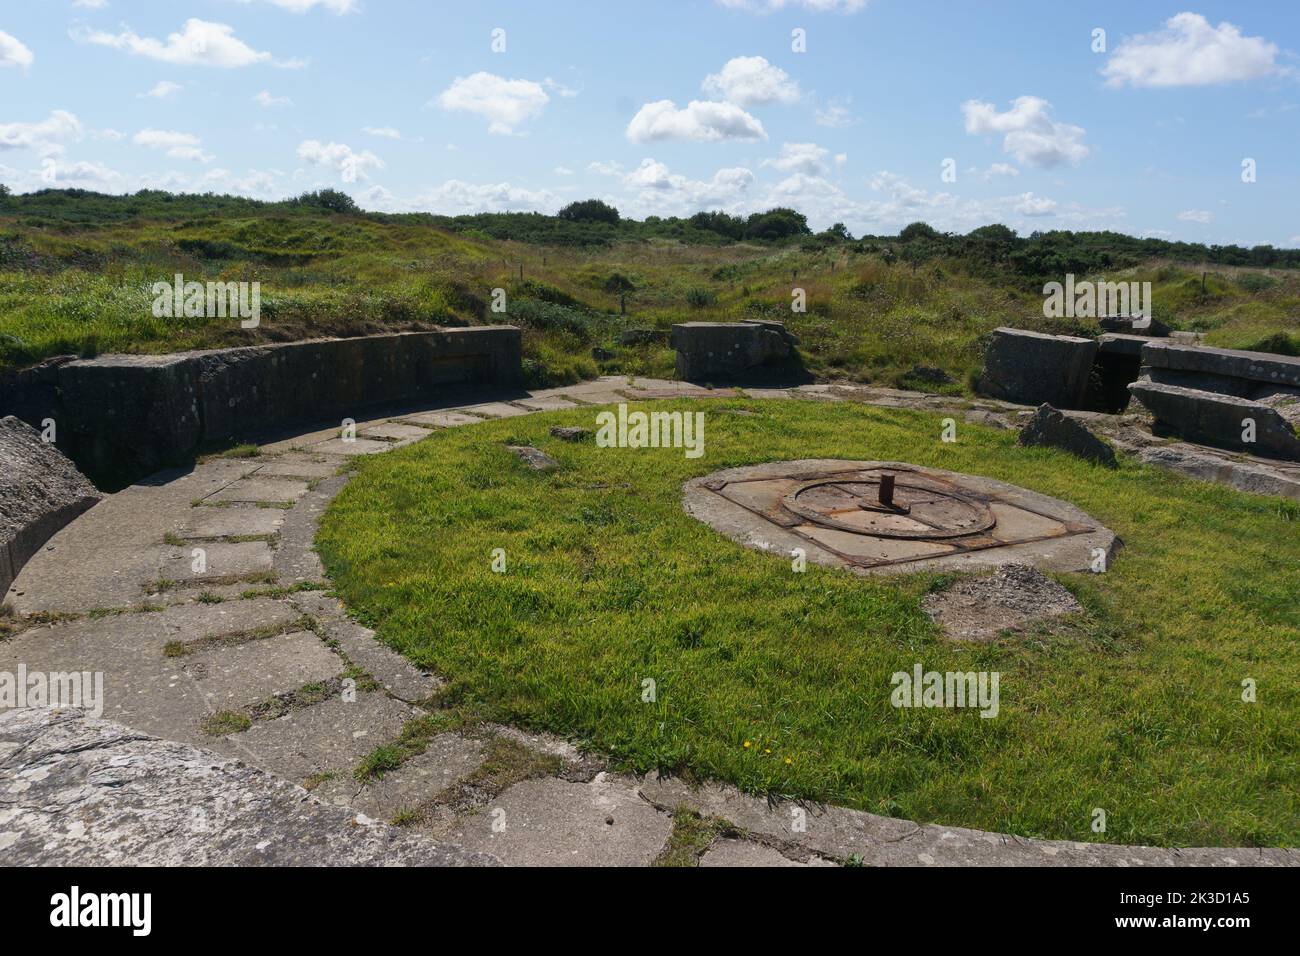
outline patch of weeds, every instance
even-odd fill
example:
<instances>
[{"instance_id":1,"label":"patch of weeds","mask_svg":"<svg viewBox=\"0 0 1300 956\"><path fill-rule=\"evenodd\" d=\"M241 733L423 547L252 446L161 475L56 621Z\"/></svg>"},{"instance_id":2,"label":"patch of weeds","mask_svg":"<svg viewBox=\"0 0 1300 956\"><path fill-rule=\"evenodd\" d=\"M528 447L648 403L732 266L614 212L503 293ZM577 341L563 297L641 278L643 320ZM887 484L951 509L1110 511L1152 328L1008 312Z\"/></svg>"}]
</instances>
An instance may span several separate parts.
<instances>
[{"instance_id":1,"label":"patch of weeds","mask_svg":"<svg viewBox=\"0 0 1300 956\"><path fill-rule=\"evenodd\" d=\"M183 547L186 545L186 541L174 533L169 531L164 535L163 540L164 544L175 547Z\"/></svg>"},{"instance_id":2,"label":"patch of weeds","mask_svg":"<svg viewBox=\"0 0 1300 956\"><path fill-rule=\"evenodd\" d=\"M258 501L255 505L260 508L290 510L294 507L294 502L290 501Z\"/></svg>"},{"instance_id":3,"label":"patch of weeds","mask_svg":"<svg viewBox=\"0 0 1300 956\"><path fill-rule=\"evenodd\" d=\"M191 641L172 640L167 643L163 650L164 656L171 658L187 656L215 646L230 647L270 638L295 631L310 629L310 621L306 618L300 618L287 624L272 625L216 636L199 638Z\"/></svg>"},{"instance_id":4,"label":"patch of weeds","mask_svg":"<svg viewBox=\"0 0 1300 956\"><path fill-rule=\"evenodd\" d=\"M173 580L160 578L146 584L145 589L150 593L165 593L173 589L177 586L178 582Z\"/></svg>"},{"instance_id":5,"label":"patch of weeds","mask_svg":"<svg viewBox=\"0 0 1300 956\"><path fill-rule=\"evenodd\" d=\"M218 604L224 602L224 598L210 591L203 591L195 599L197 603L206 604Z\"/></svg>"},{"instance_id":6,"label":"patch of weeds","mask_svg":"<svg viewBox=\"0 0 1300 956\"><path fill-rule=\"evenodd\" d=\"M250 600L263 597L279 599L298 592L324 590L327 586L324 582L303 581L290 586L265 588L261 589L248 589L242 592L240 596L241 600Z\"/></svg>"},{"instance_id":7,"label":"patch of weeds","mask_svg":"<svg viewBox=\"0 0 1300 956\"><path fill-rule=\"evenodd\" d=\"M704 817L693 809L683 804L676 807L673 813L673 828L664 847L651 865L657 867L697 867L699 858L725 826L722 821Z\"/></svg>"},{"instance_id":8,"label":"patch of weeds","mask_svg":"<svg viewBox=\"0 0 1300 956\"><path fill-rule=\"evenodd\" d=\"M210 736L219 737L248 730L252 725L252 720L245 714L234 711L220 711L205 718L202 726L205 733Z\"/></svg>"}]
</instances>

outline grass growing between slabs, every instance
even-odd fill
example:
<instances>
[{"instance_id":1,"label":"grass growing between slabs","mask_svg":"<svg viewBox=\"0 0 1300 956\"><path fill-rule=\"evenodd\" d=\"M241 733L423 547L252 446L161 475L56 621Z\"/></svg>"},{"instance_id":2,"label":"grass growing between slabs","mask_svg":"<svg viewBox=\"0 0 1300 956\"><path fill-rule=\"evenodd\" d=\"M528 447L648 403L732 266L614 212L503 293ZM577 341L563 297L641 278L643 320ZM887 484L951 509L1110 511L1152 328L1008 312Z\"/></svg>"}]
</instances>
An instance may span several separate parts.
<instances>
[{"instance_id":1,"label":"grass growing between slabs","mask_svg":"<svg viewBox=\"0 0 1300 956\"><path fill-rule=\"evenodd\" d=\"M528 416L439 432L412 446L367 461L328 511L317 544L343 598L388 643L451 681L445 701L481 715L575 737L636 771L662 770L733 782L750 791L843 804L890 815L1041 837L1166 845L1290 845L1300 836L1300 507L1128 463L1112 472L1053 451L1017 447L1013 434L959 424L957 443L941 443L939 416L846 403L715 400L648 404L641 407L706 411L705 456L689 461L679 449L605 449L551 438L551 424L594 426L594 410ZM1059 576L1090 612L1067 626L976 647L945 642L918 607L937 575L868 579L814 566L794 574L789 560L744 549L683 513L680 502L683 481L722 468L774 460L816 457L895 460L984 475L1071 501L1117 532L1126 544L1108 574ZM986 720L976 710L896 709L890 705L890 675L920 662L925 670L1000 672L1000 715ZM533 473L504 448L506 442L533 444L562 462L559 472ZM491 571L496 548L506 551L506 574ZM1104 834L1090 829L1098 807L1107 813ZM1246 679L1256 682L1256 703L1241 700Z\"/></svg>"}]
</instances>

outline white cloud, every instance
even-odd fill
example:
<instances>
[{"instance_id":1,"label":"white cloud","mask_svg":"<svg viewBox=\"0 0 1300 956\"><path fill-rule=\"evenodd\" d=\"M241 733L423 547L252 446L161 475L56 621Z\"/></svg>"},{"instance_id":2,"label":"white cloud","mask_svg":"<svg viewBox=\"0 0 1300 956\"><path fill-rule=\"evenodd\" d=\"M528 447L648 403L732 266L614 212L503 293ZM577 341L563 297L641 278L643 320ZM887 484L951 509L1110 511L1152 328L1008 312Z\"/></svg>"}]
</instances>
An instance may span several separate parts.
<instances>
[{"instance_id":1,"label":"white cloud","mask_svg":"<svg viewBox=\"0 0 1300 956\"><path fill-rule=\"evenodd\" d=\"M383 169L385 165L381 159L369 151L355 152L345 144L335 143L323 144L316 140L307 140L300 144L297 151L299 158L311 164L329 167L338 171L343 182L352 182L358 179L366 179L366 169Z\"/></svg>"},{"instance_id":2,"label":"white cloud","mask_svg":"<svg viewBox=\"0 0 1300 956\"><path fill-rule=\"evenodd\" d=\"M1192 209L1178 213L1177 217L1179 220L1203 224L1207 224L1213 221L1214 217L1213 213L1208 211Z\"/></svg>"},{"instance_id":3,"label":"white cloud","mask_svg":"<svg viewBox=\"0 0 1300 956\"><path fill-rule=\"evenodd\" d=\"M771 64L762 56L735 57L724 65L720 73L707 75L701 86L705 93L715 98L746 107L779 103L791 103L797 101L800 95L798 84L783 70Z\"/></svg>"},{"instance_id":4,"label":"white cloud","mask_svg":"<svg viewBox=\"0 0 1300 956\"><path fill-rule=\"evenodd\" d=\"M1026 216L1035 217L1051 215L1056 212L1058 205L1056 201L1044 197L1040 197L1031 192L1026 192L1020 196L1018 201L1014 207L1015 211Z\"/></svg>"},{"instance_id":5,"label":"white cloud","mask_svg":"<svg viewBox=\"0 0 1300 956\"><path fill-rule=\"evenodd\" d=\"M181 31L169 34L166 41L140 36L128 29L118 34L94 31L75 30L70 33L74 40L104 46L175 65L234 68L275 61L270 53L256 50L234 36L232 27L191 17L185 23ZM275 64L283 66L301 66L303 62L294 60Z\"/></svg>"},{"instance_id":6,"label":"white cloud","mask_svg":"<svg viewBox=\"0 0 1300 956\"><path fill-rule=\"evenodd\" d=\"M1100 70L1109 86L1160 87L1199 86L1247 80L1279 72L1274 60L1279 52L1277 46L1261 37L1244 37L1238 27L1224 21L1214 28L1201 14L1182 12L1170 18L1162 30L1124 39Z\"/></svg>"},{"instance_id":7,"label":"white cloud","mask_svg":"<svg viewBox=\"0 0 1300 956\"><path fill-rule=\"evenodd\" d=\"M507 79L482 71L466 77L456 77L449 88L439 95L437 102L444 110L465 111L489 120L489 133L509 136L519 124L540 115L550 98L539 83L518 79Z\"/></svg>"},{"instance_id":8,"label":"white cloud","mask_svg":"<svg viewBox=\"0 0 1300 956\"><path fill-rule=\"evenodd\" d=\"M30 49L15 37L3 31L0 31L0 67L7 67L16 66L25 69L34 62L34 56Z\"/></svg>"},{"instance_id":9,"label":"white cloud","mask_svg":"<svg viewBox=\"0 0 1300 956\"><path fill-rule=\"evenodd\" d=\"M167 157L184 160L209 163L213 157L201 149L201 140L195 135L175 131L151 129L145 129L135 134L132 141L137 145L152 149L165 150Z\"/></svg>"},{"instance_id":10,"label":"white cloud","mask_svg":"<svg viewBox=\"0 0 1300 956\"><path fill-rule=\"evenodd\" d=\"M33 123L18 122L0 125L0 150L28 148L36 149L42 156L52 156L64 152L64 142L80 140L83 136L83 126L75 115L63 110L54 110L47 119Z\"/></svg>"},{"instance_id":11,"label":"white cloud","mask_svg":"<svg viewBox=\"0 0 1300 956\"><path fill-rule=\"evenodd\" d=\"M108 6L108 0L73 0L73 6L78 8L91 9L101 9Z\"/></svg>"},{"instance_id":12,"label":"white cloud","mask_svg":"<svg viewBox=\"0 0 1300 956\"><path fill-rule=\"evenodd\" d=\"M263 90L252 97L253 101L264 108L285 107L289 107L293 105L293 101L288 96L274 96L267 90Z\"/></svg>"},{"instance_id":13,"label":"white cloud","mask_svg":"<svg viewBox=\"0 0 1300 956\"><path fill-rule=\"evenodd\" d=\"M579 95L580 90L574 89L556 81L550 77L546 77L543 81L543 86L550 91L563 98L572 98Z\"/></svg>"},{"instance_id":14,"label":"white cloud","mask_svg":"<svg viewBox=\"0 0 1300 956\"><path fill-rule=\"evenodd\" d=\"M719 209L734 211L741 209L756 178L749 169L738 167L718 169L710 180L696 180L673 172L664 164L652 158L646 158L634 169L626 173L618 163L591 163L588 170L615 178L624 191L622 197L609 197L623 212L635 215L686 215L705 209Z\"/></svg>"},{"instance_id":15,"label":"white cloud","mask_svg":"<svg viewBox=\"0 0 1300 956\"><path fill-rule=\"evenodd\" d=\"M1004 163L993 163L982 173L983 177L986 181L998 176L1018 177L1020 173L1019 169L1010 164Z\"/></svg>"},{"instance_id":16,"label":"white cloud","mask_svg":"<svg viewBox=\"0 0 1300 956\"><path fill-rule=\"evenodd\" d=\"M853 13L865 7L867 0L715 0L718 4L724 7L752 12L764 13L782 10L788 8L799 8L814 12L828 12Z\"/></svg>"},{"instance_id":17,"label":"white cloud","mask_svg":"<svg viewBox=\"0 0 1300 956\"><path fill-rule=\"evenodd\" d=\"M164 99L178 92L182 89L181 85L171 81L164 80L158 82L155 86L140 96L160 99Z\"/></svg>"},{"instance_id":18,"label":"white cloud","mask_svg":"<svg viewBox=\"0 0 1300 956\"><path fill-rule=\"evenodd\" d=\"M125 178L122 174L107 167L100 163L83 161L68 163L59 160L47 159L39 176L43 188L74 187L101 189L125 189Z\"/></svg>"},{"instance_id":19,"label":"white cloud","mask_svg":"<svg viewBox=\"0 0 1300 956\"><path fill-rule=\"evenodd\" d=\"M361 128L363 132L369 135L377 137L398 140L402 138L400 131L393 127L372 127L368 126Z\"/></svg>"},{"instance_id":20,"label":"white cloud","mask_svg":"<svg viewBox=\"0 0 1300 956\"><path fill-rule=\"evenodd\" d=\"M281 8L297 14L306 13L318 6L340 15L355 12L358 8L358 0L266 0L274 5ZM247 4L251 0L239 0L239 2Z\"/></svg>"},{"instance_id":21,"label":"white cloud","mask_svg":"<svg viewBox=\"0 0 1300 956\"><path fill-rule=\"evenodd\" d=\"M1024 164L1045 168L1063 164L1078 165L1089 153L1089 148L1082 143L1084 128L1055 121L1051 116L1051 103L1036 96L1021 96L1014 100L1010 110L1000 113L993 104L970 99L962 105L966 132L974 135L1003 134L1003 149Z\"/></svg>"},{"instance_id":22,"label":"white cloud","mask_svg":"<svg viewBox=\"0 0 1300 956\"><path fill-rule=\"evenodd\" d=\"M700 142L716 142L730 140L762 140L768 137L760 121L733 103L702 101L691 101L686 108L679 110L670 99L645 104L629 123L626 132L627 139L637 144L665 140L684 140Z\"/></svg>"},{"instance_id":23,"label":"white cloud","mask_svg":"<svg viewBox=\"0 0 1300 956\"><path fill-rule=\"evenodd\" d=\"M556 175L565 176L571 176L575 174L575 170L564 166L561 165L554 167L553 171Z\"/></svg>"},{"instance_id":24,"label":"white cloud","mask_svg":"<svg viewBox=\"0 0 1300 956\"><path fill-rule=\"evenodd\" d=\"M505 182L493 184L474 184L452 179L399 205L406 209L415 209L453 215L480 212L533 211L554 213L561 206L561 199L549 190L531 190Z\"/></svg>"},{"instance_id":25,"label":"white cloud","mask_svg":"<svg viewBox=\"0 0 1300 956\"><path fill-rule=\"evenodd\" d=\"M842 103L835 101L831 101L824 107L816 109L814 113L814 122L818 125L833 128L843 128L854 124L856 120L852 115L846 102Z\"/></svg>"},{"instance_id":26,"label":"white cloud","mask_svg":"<svg viewBox=\"0 0 1300 956\"><path fill-rule=\"evenodd\" d=\"M780 157L774 160L764 160L762 165L771 166L783 172L792 173L796 172L812 176L824 175L828 170L824 160L830 151L813 143L783 143ZM841 162L837 156L836 163Z\"/></svg>"}]
</instances>

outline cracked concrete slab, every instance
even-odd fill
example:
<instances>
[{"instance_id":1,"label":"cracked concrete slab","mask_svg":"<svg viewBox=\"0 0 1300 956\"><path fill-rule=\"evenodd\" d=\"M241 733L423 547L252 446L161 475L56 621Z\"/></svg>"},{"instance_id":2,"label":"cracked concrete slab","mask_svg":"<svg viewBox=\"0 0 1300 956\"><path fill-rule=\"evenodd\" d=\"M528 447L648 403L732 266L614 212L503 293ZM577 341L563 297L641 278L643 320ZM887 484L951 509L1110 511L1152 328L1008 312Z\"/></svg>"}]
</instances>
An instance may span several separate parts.
<instances>
[{"instance_id":1,"label":"cracked concrete slab","mask_svg":"<svg viewBox=\"0 0 1300 956\"><path fill-rule=\"evenodd\" d=\"M377 425L366 427L360 430L359 435L364 438L387 440L398 446L408 444L428 436L428 430L417 426L388 421Z\"/></svg>"},{"instance_id":2,"label":"cracked concrete slab","mask_svg":"<svg viewBox=\"0 0 1300 956\"><path fill-rule=\"evenodd\" d=\"M479 813L464 817L446 838L470 850L492 854L511 866L644 866L654 860L665 845L672 828L672 819L641 800L632 781L602 773L589 783L575 783L553 778L530 779L508 788Z\"/></svg>"},{"instance_id":3,"label":"cracked concrete slab","mask_svg":"<svg viewBox=\"0 0 1300 956\"><path fill-rule=\"evenodd\" d=\"M349 773L361 759L377 746L387 743L399 736L405 723L420 713L414 708L378 692L358 693L355 702L349 703L340 696L294 711L278 719L254 724L249 730L218 739L211 748L221 752L238 754L261 768L300 783L315 774L331 771Z\"/></svg>"},{"instance_id":4,"label":"cracked concrete slab","mask_svg":"<svg viewBox=\"0 0 1300 956\"><path fill-rule=\"evenodd\" d=\"M343 672L343 662L312 632L298 631L233 646L217 645L184 658L183 669L194 681L210 711L237 710L272 696L293 692L308 684L327 681Z\"/></svg>"},{"instance_id":5,"label":"cracked concrete slab","mask_svg":"<svg viewBox=\"0 0 1300 956\"><path fill-rule=\"evenodd\" d=\"M250 503L255 504L261 502L274 503L298 501L308 490L308 482L286 478L266 477L257 476L236 481L204 499L205 503Z\"/></svg>"},{"instance_id":6,"label":"cracked concrete slab","mask_svg":"<svg viewBox=\"0 0 1300 956\"><path fill-rule=\"evenodd\" d=\"M259 575L273 570L273 553L269 542L259 540L239 542L191 542L182 547L168 546L162 549L155 578L190 586L210 581L218 581ZM200 562L201 570L195 570L196 562Z\"/></svg>"},{"instance_id":7,"label":"cracked concrete slab","mask_svg":"<svg viewBox=\"0 0 1300 956\"><path fill-rule=\"evenodd\" d=\"M216 538L276 534L284 520L284 513L277 509L269 509L252 506L233 506L224 508L192 508L185 520L175 531L176 536L185 539Z\"/></svg>"},{"instance_id":8,"label":"cracked concrete slab","mask_svg":"<svg viewBox=\"0 0 1300 956\"><path fill-rule=\"evenodd\" d=\"M379 454L393 450L393 443L363 438L357 438L351 441L346 441L340 438L335 438L313 446L311 451L348 456Z\"/></svg>"},{"instance_id":9,"label":"cracked concrete slab","mask_svg":"<svg viewBox=\"0 0 1300 956\"><path fill-rule=\"evenodd\" d=\"M777 850L771 847L748 841L724 838L715 841L701 857L698 864L702 867L728 867L732 868L773 867L834 867L834 863L815 857L805 862L789 859Z\"/></svg>"},{"instance_id":10,"label":"cracked concrete slab","mask_svg":"<svg viewBox=\"0 0 1300 956\"><path fill-rule=\"evenodd\" d=\"M395 770L387 772L381 778L360 783L349 774L341 774L323 783L312 792L315 796L326 802L351 808L373 819L391 821L402 811L413 811L447 788L471 774L483 763L483 745L481 741L454 733L446 733L434 738L423 753L411 758Z\"/></svg>"}]
</instances>

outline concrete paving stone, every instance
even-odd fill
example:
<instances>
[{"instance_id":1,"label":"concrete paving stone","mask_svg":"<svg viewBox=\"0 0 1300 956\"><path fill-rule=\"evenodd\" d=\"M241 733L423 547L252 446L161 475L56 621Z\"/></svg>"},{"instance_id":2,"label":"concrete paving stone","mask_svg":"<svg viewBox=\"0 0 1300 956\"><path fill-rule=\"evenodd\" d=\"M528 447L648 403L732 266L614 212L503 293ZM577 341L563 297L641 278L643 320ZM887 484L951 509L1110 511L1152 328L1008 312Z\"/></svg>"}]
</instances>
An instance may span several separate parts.
<instances>
[{"instance_id":1,"label":"concrete paving stone","mask_svg":"<svg viewBox=\"0 0 1300 956\"><path fill-rule=\"evenodd\" d=\"M343 669L343 661L312 632L298 631L233 646L211 646L199 653L185 657L183 664L186 673L193 678L211 711L236 710L269 697L292 692L310 683L323 682L339 675Z\"/></svg>"},{"instance_id":2,"label":"concrete paving stone","mask_svg":"<svg viewBox=\"0 0 1300 956\"><path fill-rule=\"evenodd\" d=\"M699 863L700 867L833 867L837 865L813 856L808 862L799 862L788 858L772 847L743 840L729 839L718 839L701 857Z\"/></svg>"},{"instance_id":3,"label":"concrete paving stone","mask_svg":"<svg viewBox=\"0 0 1300 956\"><path fill-rule=\"evenodd\" d=\"M534 411L552 411L568 409L578 407L578 403L559 396L549 396L545 397L534 397L518 400L517 404Z\"/></svg>"},{"instance_id":4,"label":"concrete paving stone","mask_svg":"<svg viewBox=\"0 0 1300 956\"><path fill-rule=\"evenodd\" d=\"M225 753L240 754L259 767L300 783L315 774L330 771L349 774L357 763L373 749L398 737L405 723L420 713L415 708L377 692L359 693L354 702L348 703L341 697L335 697L271 721L257 723L247 731L219 739L212 748Z\"/></svg>"},{"instance_id":5,"label":"concrete paving stone","mask_svg":"<svg viewBox=\"0 0 1300 956\"><path fill-rule=\"evenodd\" d=\"M428 436L428 430L414 425L403 424L399 422L388 421L380 424L363 428L357 433L364 438L387 440L404 444L424 438Z\"/></svg>"},{"instance_id":6,"label":"concrete paving stone","mask_svg":"<svg viewBox=\"0 0 1300 956\"><path fill-rule=\"evenodd\" d=\"M308 491L308 482L284 478L258 476L244 479L234 482L204 499L204 503L253 503L264 502L271 503L296 501Z\"/></svg>"},{"instance_id":7,"label":"concrete paving stone","mask_svg":"<svg viewBox=\"0 0 1300 956\"><path fill-rule=\"evenodd\" d=\"M274 477L282 477L314 480L329 477L335 474L340 463L338 460L316 460L307 457L287 456L266 463L257 469L255 476L259 478Z\"/></svg>"},{"instance_id":8,"label":"concrete paving stone","mask_svg":"<svg viewBox=\"0 0 1300 956\"><path fill-rule=\"evenodd\" d=\"M746 396L757 399L788 399L792 397L790 390L777 388L760 388L746 387L742 390Z\"/></svg>"},{"instance_id":9,"label":"concrete paving stone","mask_svg":"<svg viewBox=\"0 0 1300 956\"><path fill-rule=\"evenodd\" d=\"M0 846L5 864L29 866L394 866L494 865L494 860L433 842L422 835L359 819L354 811L315 801L300 788L258 770L193 747L149 737L110 721L89 719L77 711L40 709L0 713Z\"/></svg>"},{"instance_id":10,"label":"concrete paving stone","mask_svg":"<svg viewBox=\"0 0 1300 956\"><path fill-rule=\"evenodd\" d=\"M211 542L191 542L183 546L164 546L156 575L159 579L187 586L236 577L251 576L271 571L273 567L273 553L267 541L230 542L215 541ZM194 551L203 551L204 570L196 571L193 566L199 558ZM142 586L138 599L148 590Z\"/></svg>"},{"instance_id":11,"label":"concrete paving stone","mask_svg":"<svg viewBox=\"0 0 1300 956\"><path fill-rule=\"evenodd\" d=\"M219 508L194 507L175 533L178 537L185 539L264 535L276 534L284 520L284 513L277 509L262 508L250 505Z\"/></svg>"},{"instance_id":12,"label":"concrete paving stone","mask_svg":"<svg viewBox=\"0 0 1300 956\"><path fill-rule=\"evenodd\" d=\"M359 438L349 442L340 438L336 438L313 446L313 450L328 454L336 454L348 456L378 454L393 450L395 444L384 441L376 441L371 439Z\"/></svg>"},{"instance_id":13,"label":"concrete paving stone","mask_svg":"<svg viewBox=\"0 0 1300 956\"><path fill-rule=\"evenodd\" d=\"M300 450L308 450L313 454L319 444L339 436L341 431L341 420L340 422L278 440L269 442L263 444L259 443L259 447L264 455L271 455L294 452Z\"/></svg>"},{"instance_id":14,"label":"concrete paving stone","mask_svg":"<svg viewBox=\"0 0 1300 956\"><path fill-rule=\"evenodd\" d=\"M602 773L589 783L574 783L554 778L530 779L510 787L479 812L461 818L446 839L473 852L486 852L513 866L645 866L655 859L664 847L673 826L669 814L660 813L639 798L634 781Z\"/></svg>"},{"instance_id":15,"label":"concrete paving stone","mask_svg":"<svg viewBox=\"0 0 1300 956\"><path fill-rule=\"evenodd\" d=\"M338 475L321 481L298 502L285 516L278 540L278 546L273 556L273 565L278 583L285 587L305 582L322 582L325 577L324 568L314 546L315 537L320 518L329 504L349 479L346 475Z\"/></svg>"},{"instance_id":16,"label":"concrete paving stone","mask_svg":"<svg viewBox=\"0 0 1300 956\"><path fill-rule=\"evenodd\" d=\"M414 423L433 428L445 428L458 427L464 425L480 423L483 419L461 412L440 410L399 416L401 421Z\"/></svg>"},{"instance_id":17,"label":"concrete paving stone","mask_svg":"<svg viewBox=\"0 0 1300 956\"><path fill-rule=\"evenodd\" d=\"M402 655L379 641L373 631L353 621L338 600L323 592L300 592L289 597L290 602L302 612L315 618L326 637L337 642L343 654L373 677L392 695L411 703L427 699L442 683L440 679L421 671Z\"/></svg>"},{"instance_id":18,"label":"concrete paving stone","mask_svg":"<svg viewBox=\"0 0 1300 956\"><path fill-rule=\"evenodd\" d=\"M586 405L603 405L625 403L631 400L622 392L609 389L596 391L578 392L571 392L570 395Z\"/></svg>"},{"instance_id":19,"label":"concrete paving stone","mask_svg":"<svg viewBox=\"0 0 1300 956\"><path fill-rule=\"evenodd\" d=\"M239 478L247 463L216 459L188 470L160 473L101 501L54 535L20 572L8 597L17 613L24 615L45 611L86 611L94 608L130 606L140 600L142 583L158 578L162 553L157 544L190 516L192 500L201 499Z\"/></svg>"},{"instance_id":20,"label":"concrete paving stone","mask_svg":"<svg viewBox=\"0 0 1300 956\"><path fill-rule=\"evenodd\" d=\"M503 402L492 402L483 404L463 407L462 411L482 417L495 419L513 417L530 413L527 409L520 408L514 405Z\"/></svg>"},{"instance_id":21,"label":"concrete paving stone","mask_svg":"<svg viewBox=\"0 0 1300 956\"><path fill-rule=\"evenodd\" d=\"M346 806L374 820L391 821L403 810L414 810L477 769L483 762L483 746L480 741L454 733L446 733L434 738L423 753L409 759L398 768L364 784L359 783L349 774L341 774L323 783L312 791L314 796L327 803Z\"/></svg>"}]
</instances>

